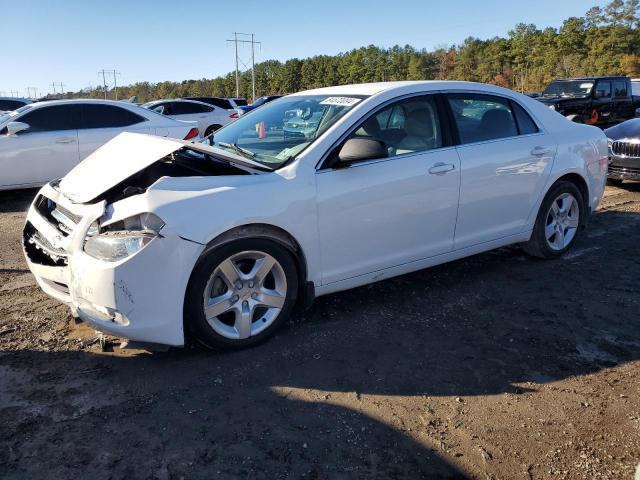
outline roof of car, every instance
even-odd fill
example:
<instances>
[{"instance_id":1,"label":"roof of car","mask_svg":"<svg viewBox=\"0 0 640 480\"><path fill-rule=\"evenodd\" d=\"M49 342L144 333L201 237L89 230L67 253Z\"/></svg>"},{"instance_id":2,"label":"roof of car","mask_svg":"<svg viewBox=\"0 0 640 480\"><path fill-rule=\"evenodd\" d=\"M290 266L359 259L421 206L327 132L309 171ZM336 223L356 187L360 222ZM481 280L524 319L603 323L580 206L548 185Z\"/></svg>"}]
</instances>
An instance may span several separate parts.
<instances>
[{"instance_id":1,"label":"roof of car","mask_svg":"<svg viewBox=\"0 0 640 480\"><path fill-rule=\"evenodd\" d=\"M588 77L565 78L563 78L556 79L553 81L582 81L603 80L622 79L626 79L629 77L623 76L592 76Z\"/></svg>"},{"instance_id":2,"label":"roof of car","mask_svg":"<svg viewBox=\"0 0 640 480\"><path fill-rule=\"evenodd\" d=\"M132 103L125 101L107 100L101 99L55 99L51 100L45 100L37 102L30 104L34 107L38 107L52 105L68 104L77 103L89 103L110 105L119 106L138 106L134 103Z\"/></svg>"},{"instance_id":3,"label":"roof of car","mask_svg":"<svg viewBox=\"0 0 640 480\"><path fill-rule=\"evenodd\" d=\"M384 91L388 91L412 86L417 87L419 86L428 87L427 90L451 89L466 89L493 91L504 91L504 89L497 86L473 82L455 81L427 80L423 81L401 81L370 83L354 84L319 88L295 93L292 95L358 95L371 96Z\"/></svg>"}]
</instances>

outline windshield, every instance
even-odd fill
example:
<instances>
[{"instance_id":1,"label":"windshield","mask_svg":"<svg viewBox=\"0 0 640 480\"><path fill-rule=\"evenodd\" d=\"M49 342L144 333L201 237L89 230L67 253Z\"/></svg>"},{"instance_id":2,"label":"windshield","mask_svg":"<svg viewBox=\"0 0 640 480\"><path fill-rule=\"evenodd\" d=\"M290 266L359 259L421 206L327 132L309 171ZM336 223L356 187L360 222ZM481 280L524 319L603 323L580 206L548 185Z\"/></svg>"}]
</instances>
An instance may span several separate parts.
<instances>
[{"instance_id":1,"label":"windshield","mask_svg":"<svg viewBox=\"0 0 640 480\"><path fill-rule=\"evenodd\" d=\"M553 81L543 92L543 96L566 96L589 95L595 83L591 81Z\"/></svg>"},{"instance_id":2,"label":"windshield","mask_svg":"<svg viewBox=\"0 0 640 480\"><path fill-rule=\"evenodd\" d=\"M242 116L233 123L216 132L214 137L206 138L203 142L228 150L270 167L276 169L301 152L333 124L362 100L365 96L346 96L315 95L311 96L289 96L268 103L246 116Z\"/></svg>"},{"instance_id":3,"label":"windshield","mask_svg":"<svg viewBox=\"0 0 640 480\"><path fill-rule=\"evenodd\" d=\"M26 105L22 107L21 107L14 111L11 111L0 114L0 124L3 124L9 121L15 117L19 114L31 108L31 105Z\"/></svg>"}]
</instances>

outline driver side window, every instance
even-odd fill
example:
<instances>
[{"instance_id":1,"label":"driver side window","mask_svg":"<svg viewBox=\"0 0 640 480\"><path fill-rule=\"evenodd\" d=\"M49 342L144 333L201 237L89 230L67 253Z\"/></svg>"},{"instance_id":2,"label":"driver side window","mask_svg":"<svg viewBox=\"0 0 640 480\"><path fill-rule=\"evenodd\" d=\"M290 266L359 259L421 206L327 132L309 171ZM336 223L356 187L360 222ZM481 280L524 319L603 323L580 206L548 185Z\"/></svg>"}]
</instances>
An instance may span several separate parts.
<instances>
[{"instance_id":1,"label":"driver side window","mask_svg":"<svg viewBox=\"0 0 640 480\"><path fill-rule=\"evenodd\" d=\"M388 152L390 157L435 149L443 146L442 131L434 96L422 96L409 98L392 104L384 108L362 123L349 138L365 138L377 140L383 143Z\"/></svg>"}]
</instances>

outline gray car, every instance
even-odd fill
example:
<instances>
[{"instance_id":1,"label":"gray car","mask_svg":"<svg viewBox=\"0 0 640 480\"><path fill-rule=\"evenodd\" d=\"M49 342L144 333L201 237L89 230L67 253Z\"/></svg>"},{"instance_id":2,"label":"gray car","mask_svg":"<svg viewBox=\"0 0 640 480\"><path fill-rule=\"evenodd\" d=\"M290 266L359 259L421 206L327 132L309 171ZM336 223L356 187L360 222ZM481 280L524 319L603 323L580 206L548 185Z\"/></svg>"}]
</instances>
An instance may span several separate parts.
<instances>
[{"instance_id":1,"label":"gray car","mask_svg":"<svg viewBox=\"0 0 640 480\"><path fill-rule=\"evenodd\" d=\"M640 118L635 118L604 130L609 140L609 155L608 184L621 185L624 180L640 180Z\"/></svg>"}]
</instances>

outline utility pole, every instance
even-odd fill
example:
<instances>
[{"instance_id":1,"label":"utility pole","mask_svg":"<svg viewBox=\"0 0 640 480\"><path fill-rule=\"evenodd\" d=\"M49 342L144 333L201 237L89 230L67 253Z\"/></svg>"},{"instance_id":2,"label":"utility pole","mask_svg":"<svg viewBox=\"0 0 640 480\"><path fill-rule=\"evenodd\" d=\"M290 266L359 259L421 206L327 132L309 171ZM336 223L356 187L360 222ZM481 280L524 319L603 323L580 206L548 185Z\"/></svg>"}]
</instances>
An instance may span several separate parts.
<instances>
[{"instance_id":1,"label":"utility pole","mask_svg":"<svg viewBox=\"0 0 640 480\"><path fill-rule=\"evenodd\" d=\"M100 72L97 73L101 74L100 73L102 74L103 82L103 86L104 98L106 101L107 97L107 87L105 74L106 74L105 70L104 69Z\"/></svg>"},{"instance_id":2,"label":"utility pole","mask_svg":"<svg viewBox=\"0 0 640 480\"><path fill-rule=\"evenodd\" d=\"M51 86L53 90L53 94L55 97L56 93L56 84L55 82L51 82L53 83L49 86Z\"/></svg>"},{"instance_id":3,"label":"utility pole","mask_svg":"<svg viewBox=\"0 0 640 480\"><path fill-rule=\"evenodd\" d=\"M262 43L255 41L253 32L250 34L246 33L234 32L234 39L230 40L227 40L227 42L233 42L235 46L235 59L236 69L235 73L236 81L236 96L239 97L240 95L239 84L239 68L238 43L247 43L251 44L252 70L252 90L253 100L255 100L256 91L255 84L255 45ZM250 36L251 40L238 39L238 35Z\"/></svg>"},{"instance_id":4,"label":"utility pole","mask_svg":"<svg viewBox=\"0 0 640 480\"><path fill-rule=\"evenodd\" d=\"M104 99L107 100L107 88L106 75L108 74L113 75L113 82L115 94L116 101L118 97L117 92L117 85L116 76L121 74L114 69L108 70L103 69L97 73L102 76L103 82Z\"/></svg>"},{"instance_id":5,"label":"utility pole","mask_svg":"<svg viewBox=\"0 0 640 480\"><path fill-rule=\"evenodd\" d=\"M117 72L114 68L113 72L114 84L115 95L115 99L116 101L118 100L118 96L117 85L116 76L120 74L120 72Z\"/></svg>"}]
</instances>

